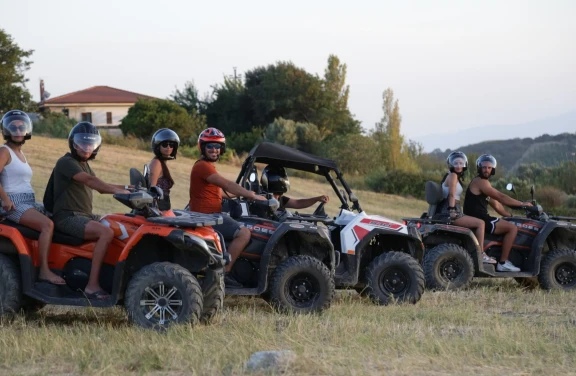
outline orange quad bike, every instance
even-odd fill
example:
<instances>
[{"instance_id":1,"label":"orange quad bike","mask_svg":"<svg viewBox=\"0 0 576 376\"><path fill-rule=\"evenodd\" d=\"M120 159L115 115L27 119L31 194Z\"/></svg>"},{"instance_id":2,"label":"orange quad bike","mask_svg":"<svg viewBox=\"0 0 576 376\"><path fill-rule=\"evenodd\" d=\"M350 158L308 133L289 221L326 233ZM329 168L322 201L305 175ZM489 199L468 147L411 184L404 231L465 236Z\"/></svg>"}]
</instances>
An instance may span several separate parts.
<instances>
[{"instance_id":1,"label":"orange quad bike","mask_svg":"<svg viewBox=\"0 0 576 376\"><path fill-rule=\"evenodd\" d=\"M130 321L137 325L148 328L164 328L174 323L195 323L199 320L209 322L222 306L224 295L223 277L225 264L229 258L222 238L209 226L222 223L222 216L196 213L185 217L176 217L170 212L163 214L157 209L157 201L163 194L156 186L146 190L142 174L133 167L130 171L131 184L137 187L128 194L115 194L114 198L132 209L131 213L106 215L99 221L114 230L115 236L108 249L100 275L100 284L112 297L105 300L88 299L83 292L88 280L95 242L72 237L55 231L49 255L49 267L66 281L66 285L55 285L37 279L39 263L38 242L39 232L7 220L0 221L0 315L23 311L31 312L41 308L46 304L76 306L111 307L124 304Z\"/></svg>"}]
</instances>

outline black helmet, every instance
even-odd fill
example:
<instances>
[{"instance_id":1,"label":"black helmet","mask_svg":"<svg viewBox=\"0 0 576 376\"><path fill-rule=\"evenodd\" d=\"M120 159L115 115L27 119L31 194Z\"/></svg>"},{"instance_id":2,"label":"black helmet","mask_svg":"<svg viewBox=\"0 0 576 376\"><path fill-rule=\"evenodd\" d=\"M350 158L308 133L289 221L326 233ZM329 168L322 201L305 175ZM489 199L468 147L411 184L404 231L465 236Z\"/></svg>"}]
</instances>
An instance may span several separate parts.
<instances>
[{"instance_id":1,"label":"black helmet","mask_svg":"<svg viewBox=\"0 0 576 376\"><path fill-rule=\"evenodd\" d=\"M20 143L23 144L25 140L31 139L32 131L32 123L29 117L25 112L18 110L11 110L6 113L2 118L1 122L2 132L4 139L14 142L11 137L14 136L24 136L24 140Z\"/></svg>"},{"instance_id":2,"label":"black helmet","mask_svg":"<svg viewBox=\"0 0 576 376\"><path fill-rule=\"evenodd\" d=\"M81 150L87 152L91 151L92 153L88 159L91 160L95 158L100 148L102 140L99 132L96 126L89 122L80 122L75 125L70 132L68 138L70 151L73 157L80 160L76 150Z\"/></svg>"},{"instance_id":3,"label":"black helmet","mask_svg":"<svg viewBox=\"0 0 576 376\"><path fill-rule=\"evenodd\" d=\"M261 179L261 183L263 190L269 193L285 193L289 191L290 185L286 171L283 167L279 166L268 165L264 169L262 173Z\"/></svg>"},{"instance_id":4,"label":"black helmet","mask_svg":"<svg viewBox=\"0 0 576 376\"><path fill-rule=\"evenodd\" d=\"M486 162L490 162L492 164L492 168L491 175L495 175L497 165L497 161L496 160L493 156L488 154L483 154L485 155L482 155L477 159L476 164L478 174L481 174L482 170L482 163Z\"/></svg>"},{"instance_id":5,"label":"black helmet","mask_svg":"<svg viewBox=\"0 0 576 376\"><path fill-rule=\"evenodd\" d=\"M166 128L162 128L155 132L152 138L151 143L152 150L156 157L160 159L176 159L177 152L180 141L179 137L175 132L170 129ZM172 143L172 151L169 158L164 157L160 150L160 148L163 143L168 143Z\"/></svg>"},{"instance_id":6,"label":"black helmet","mask_svg":"<svg viewBox=\"0 0 576 376\"><path fill-rule=\"evenodd\" d=\"M455 172L454 169L455 168L457 163L459 164L462 163L462 167L463 167L462 173L466 171L468 167L468 161L466 156L463 152L457 151L453 151L455 152L450 153L446 161L447 164L450 172ZM463 162L459 162L458 160L459 159Z\"/></svg>"}]
</instances>

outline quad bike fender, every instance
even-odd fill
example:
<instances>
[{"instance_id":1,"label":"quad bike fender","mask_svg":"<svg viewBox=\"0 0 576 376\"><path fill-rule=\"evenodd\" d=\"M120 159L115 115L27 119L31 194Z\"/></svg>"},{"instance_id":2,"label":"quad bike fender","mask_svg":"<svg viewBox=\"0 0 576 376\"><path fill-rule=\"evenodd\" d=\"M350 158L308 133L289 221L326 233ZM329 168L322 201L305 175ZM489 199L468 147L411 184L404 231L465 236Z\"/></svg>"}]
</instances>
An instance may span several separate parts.
<instances>
[{"instance_id":1,"label":"quad bike fender","mask_svg":"<svg viewBox=\"0 0 576 376\"><path fill-rule=\"evenodd\" d=\"M329 236L328 230L324 227L310 223L302 222L283 222L272 235L267 243L260 262L260 270L258 286L258 294L262 294L266 291L268 282L269 271L277 265L270 265L272 255L283 238L287 236L305 236L307 247L314 249L316 253L316 257L321 257L333 275L336 265L336 258L334 248ZM288 251L297 254L308 254L300 249L296 250L292 249ZM286 254L286 256L292 256L292 254Z\"/></svg>"},{"instance_id":2,"label":"quad bike fender","mask_svg":"<svg viewBox=\"0 0 576 376\"><path fill-rule=\"evenodd\" d=\"M396 249L398 245L402 245L403 251L404 253L408 253L417 260L421 260L424 253L424 246L420 236L416 229L409 227L407 235L397 231L378 228L372 230L360 240L355 249L355 254L360 257L356 257L360 260L366 246L377 236L383 236L390 243L384 244L384 248L393 247L395 251L401 251L400 249Z\"/></svg>"},{"instance_id":3,"label":"quad bike fender","mask_svg":"<svg viewBox=\"0 0 576 376\"><path fill-rule=\"evenodd\" d=\"M200 237L181 229L176 229L168 227L159 227L162 231L155 232L148 229L144 230L141 228L132 236L121 253L119 257L118 261L125 261L133 249L142 239L143 235L155 235L161 237L172 244L178 249L183 251L196 253L206 259L206 265L202 265L201 268L208 266L218 268L224 265L223 255L219 253L212 243L210 244Z\"/></svg>"},{"instance_id":4,"label":"quad bike fender","mask_svg":"<svg viewBox=\"0 0 576 376\"><path fill-rule=\"evenodd\" d=\"M346 286L353 287L362 279L361 270L370 263L373 259L382 254L391 251L403 252L413 257L421 262L424 252L424 247L419 234L415 228L408 227L408 233L404 233L393 230L389 230L380 228L375 228L364 234L356 234L356 236L363 235L353 250L342 250L342 260L335 277L338 286ZM379 249L374 250L370 244L375 237L383 240Z\"/></svg>"},{"instance_id":5,"label":"quad bike fender","mask_svg":"<svg viewBox=\"0 0 576 376\"><path fill-rule=\"evenodd\" d=\"M0 224L0 237L3 239L0 239L0 253L26 255L30 258L32 258L32 254L30 249L27 244L22 235L16 228L9 226L5 226Z\"/></svg>"},{"instance_id":6,"label":"quad bike fender","mask_svg":"<svg viewBox=\"0 0 576 376\"><path fill-rule=\"evenodd\" d=\"M546 223L542 229L533 240L529 261L534 267L535 275L540 273L540 265L543 253L544 244L548 242L549 250L566 248L569 249L576 249L576 223L561 221L551 221Z\"/></svg>"},{"instance_id":7,"label":"quad bike fender","mask_svg":"<svg viewBox=\"0 0 576 376\"><path fill-rule=\"evenodd\" d=\"M460 242L462 247L467 250L474 262L476 271L482 263L480 257L482 251L476 237L471 229L463 227L445 224L432 224L430 225L426 225L421 228L421 233L424 243L428 248L445 243L451 243L446 238L452 238L456 242Z\"/></svg>"}]
</instances>

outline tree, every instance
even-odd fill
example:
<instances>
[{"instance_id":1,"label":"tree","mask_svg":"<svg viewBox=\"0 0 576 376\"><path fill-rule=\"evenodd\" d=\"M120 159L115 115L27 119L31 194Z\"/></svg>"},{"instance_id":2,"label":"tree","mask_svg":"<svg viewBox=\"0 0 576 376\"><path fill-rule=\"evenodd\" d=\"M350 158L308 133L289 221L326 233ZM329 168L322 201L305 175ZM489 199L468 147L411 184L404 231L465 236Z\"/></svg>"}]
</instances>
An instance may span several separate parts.
<instances>
[{"instance_id":1,"label":"tree","mask_svg":"<svg viewBox=\"0 0 576 376\"><path fill-rule=\"evenodd\" d=\"M190 145L195 145L198 134L206 127L204 116L196 114L189 115L184 108L169 100L164 100L158 99L152 100L140 99L130 108L126 117L121 121L120 128L124 135L133 135L139 138L146 139L150 139L155 131L162 128L170 128L178 134L182 143Z\"/></svg>"},{"instance_id":2,"label":"tree","mask_svg":"<svg viewBox=\"0 0 576 376\"><path fill-rule=\"evenodd\" d=\"M31 99L31 95L24 85L29 80L25 78L25 72L30 69L32 62L27 60L33 53L33 50L24 51L14 42L13 38L2 29L0 29L0 114L13 109L19 109L25 111L31 111L35 106Z\"/></svg>"},{"instance_id":3,"label":"tree","mask_svg":"<svg viewBox=\"0 0 576 376\"><path fill-rule=\"evenodd\" d=\"M252 111L249 99L246 95L244 85L240 78L236 76L230 77L225 76L223 84L217 84L213 86L213 92L210 98L206 99L206 106L202 112L206 117L208 126L217 128L226 134L250 132L253 125L255 125L252 120Z\"/></svg>"},{"instance_id":4,"label":"tree","mask_svg":"<svg viewBox=\"0 0 576 376\"><path fill-rule=\"evenodd\" d=\"M184 88L181 92L177 87L169 98L171 100L175 102L182 107L186 109L189 114L198 113L200 109L201 105L198 94L198 90L195 86L193 81L189 81L184 84Z\"/></svg>"},{"instance_id":5,"label":"tree","mask_svg":"<svg viewBox=\"0 0 576 376\"><path fill-rule=\"evenodd\" d=\"M315 148L321 140L320 132L314 124L297 122L281 118L278 118L272 123L268 125L265 131L265 135L268 140L295 148L309 153L313 152Z\"/></svg>"}]
</instances>

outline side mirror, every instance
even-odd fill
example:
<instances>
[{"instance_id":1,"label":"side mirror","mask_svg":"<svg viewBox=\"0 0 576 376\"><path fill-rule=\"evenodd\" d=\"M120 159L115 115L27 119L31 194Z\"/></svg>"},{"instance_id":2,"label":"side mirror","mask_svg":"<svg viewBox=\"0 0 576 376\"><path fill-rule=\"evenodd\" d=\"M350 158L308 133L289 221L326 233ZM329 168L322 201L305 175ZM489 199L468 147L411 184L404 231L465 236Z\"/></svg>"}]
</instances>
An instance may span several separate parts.
<instances>
[{"instance_id":1,"label":"side mirror","mask_svg":"<svg viewBox=\"0 0 576 376\"><path fill-rule=\"evenodd\" d=\"M249 181L252 183L256 181L256 174L253 172L251 172L249 176Z\"/></svg>"},{"instance_id":2,"label":"side mirror","mask_svg":"<svg viewBox=\"0 0 576 376\"><path fill-rule=\"evenodd\" d=\"M506 186L506 188L508 191L515 192L514 187L514 186L512 183L508 183Z\"/></svg>"},{"instance_id":3,"label":"side mirror","mask_svg":"<svg viewBox=\"0 0 576 376\"><path fill-rule=\"evenodd\" d=\"M535 189L534 185L532 185L530 191L531 196L533 203L534 201Z\"/></svg>"}]
</instances>

